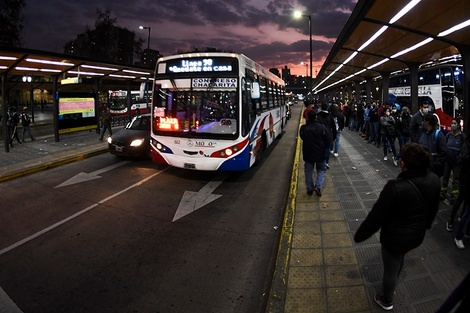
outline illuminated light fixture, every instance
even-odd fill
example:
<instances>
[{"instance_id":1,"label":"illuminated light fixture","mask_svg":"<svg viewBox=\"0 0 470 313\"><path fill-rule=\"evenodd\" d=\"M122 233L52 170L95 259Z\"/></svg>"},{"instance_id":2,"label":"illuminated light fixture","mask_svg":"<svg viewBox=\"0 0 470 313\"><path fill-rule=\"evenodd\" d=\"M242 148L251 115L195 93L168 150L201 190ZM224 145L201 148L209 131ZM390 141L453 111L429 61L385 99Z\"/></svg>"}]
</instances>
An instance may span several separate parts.
<instances>
[{"instance_id":1,"label":"illuminated light fixture","mask_svg":"<svg viewBox=\"0 0 470 313\"><path fill-rule=\"evenodd\" d=\"M18 59L16 57L4 56L0 56L0 60L11 60L13 61Z\"/></svg>"},{"instance_id":2,"label":"illuminated light fixture","mask_svg":"<svg viewBox=\"0 0 470 313\"><path fill-rule=\"evenodd\" d=\"M388 58L386 58L366 68L368 69L369 69L369 70L374 68L380 65L389 61L390 59Z\"/></svg>"},{"instance_id":3,"label":"illuminated light fixture","mask_svg":"<svg viewBox=\"0 0 470 313\"><path fill-rule=\"evenodd\" d=\"M146 72L142 72L130 70L125 70L124 68L123 72L135 74L150 75L150 73Z\"/></svg>"},{"instance_id":4,"label":"illuminated light fixture","mask_svg":"<svg viewBox=\"0 0 470 313\"><path fill-rule=\"evenodd\" d=\"M61 72L61 70L53 69L39 69L40 72L50 72L57 73Z\"/></svg>"},{"instance_id":5,"label":"illuminated light fixture","mask_svg":"<svg viewBox=\"0 0 470 313\"><path fill-rule=\"evenodd\" d=\"M346 64L358 54L358 53L356 50L354 53L353 51L353 55L352 53L348 59L347 59L342 63L343 65ZM359 49L358 51L360 51Z\"/></svg>"},{"instance_id":6,"label":"illuminated light fixture","mask_svg":"<svg viewBox=\"0 0 470 313\"><path fill-rule=\"evenodd\" d=\"M134 79L137 77L133 76L119 75L115 74L111 74L108 76L112 77L121 78L125 78Z\"/></svg>"},{"instance_id":7,"label":"illuminated light fixture","mask_svg":"<svg viewBox=\"0 0 470 313\"><path fill-rule=\"evenodd\" d=\"M72 63L62 62L58 61L40 60L42 59L27 58L26 61L28 62L46 64L52 65L67 66L74 66L74 64Z\"/></svg>"},{"instance_id":8,"label":"illuminated light fixture","mask_svg":"<svg viewBox=\"0 0 470 313\"><path fill-rule=\"evenodd\" d=\"M80 67L92 69L103 70L113 71L117 71L119 69L107 67L94 66L90 65L81 65Z\"/></svg>"},{"instance_id":9,"label":"illuminated light fixture","mask_svg":"<svg viewBox=\"0 0 470 313\"><path fill-rule=\"evenodd\" d=\"M364 49L377 38L388 28L388 26L384 26L378 31L363 44L357 51L362 51Z\"/></svg>"},{"instance_id":10,"label":"illuminated light fixture","mask_svg":"<svg viewBox=\"0 0 470 313\"><path fill-rule=\"evenodd\" d=\"M17 67L14 69L18 70L33 71L39 71L39 69L38 68L22 67Z\"/></svg>"},{"instance_id":11,"label":"illuminated light fixture","mask_svg":"<svg viewBox=\"0 0 470 313\"><path fill-rule=\"evenodd\" d=\"M89 72L73 71L68 71L69 74L85 75L96 76L104 76L104 74L103 73Z\"/></svg>"},{"instance_id":12,"label":"illuminated light fixture","mask_svg":"<svg viewBox=\"0 0 470 313\"><path fill-rule=\"evenodd\" d=\"M470 19L466 21L456 25L450 28L449 29L442 32L437 35L439 37L443 37L448 35L463 28L470 26Z\"/></svg>"},{"instance_id":13,"label":"illuminated light fixture","mask_svg":"<svg viewBox=\"0 0 470 313\"><path fill-rule=\"evenodd\" d=\"M0 69L4 70L2 69L7 69L9 67L5 66L0 66Z\"/></svg>"},{"instance_id":14,"label":"illuminated light fixture","mask_svg":"<svg viewBox=\"0 0 470 313\"><path fill-rule=\"evenodd\" d=\"M412 46L397 53L391 56L390 58L395 58L399 56L403 55L416 49L434 40L432 39L434 38L428 38Z\"/></svg>"},{"instance_id":15,"label":"illuminated light fixture","mask_svg":"<svg viewBox=\"0 0 470 313\"><path fill-rule=\"evenodd\" d=\"M389 23L392 24L399 20L402 17L406 14L420 2L422 0L413 0L404 7L391 19Z\"/></svg>"}]
</instances>

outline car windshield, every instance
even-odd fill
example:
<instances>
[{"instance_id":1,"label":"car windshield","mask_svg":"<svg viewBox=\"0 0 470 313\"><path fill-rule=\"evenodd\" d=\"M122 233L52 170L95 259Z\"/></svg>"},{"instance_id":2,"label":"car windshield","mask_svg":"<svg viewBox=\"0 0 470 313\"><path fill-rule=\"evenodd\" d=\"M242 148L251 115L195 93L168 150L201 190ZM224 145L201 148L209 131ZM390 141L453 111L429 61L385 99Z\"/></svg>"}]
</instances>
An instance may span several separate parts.
<instances>
[{"instance_id":1,"label":"car windshield","mask_svg":"<svg viewBox=\"0 0 470 313\"><path fill-rule=\"evenodd\" d=\"M134 117L132 121L126 126L127 129L136 130L149 130L150 132L150 116L148 115L141 115L143 116L138 116Z\"/></svg>"}]
</instances>

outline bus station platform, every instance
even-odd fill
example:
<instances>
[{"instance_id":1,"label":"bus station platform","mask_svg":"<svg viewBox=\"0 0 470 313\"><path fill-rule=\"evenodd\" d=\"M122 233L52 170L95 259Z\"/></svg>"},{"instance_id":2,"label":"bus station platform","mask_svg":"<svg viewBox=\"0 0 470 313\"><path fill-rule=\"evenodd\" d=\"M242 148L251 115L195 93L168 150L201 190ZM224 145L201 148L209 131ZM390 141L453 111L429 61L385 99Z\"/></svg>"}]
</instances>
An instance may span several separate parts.
<instances>
[{"instance_id":1,"label":"bus station platform","mask_svg":"<svg viewBox=\"0 0 470 313\"><path fill-rule=\"evenodd\" d=\"M281 231L281 235L271 288L266 300L266 312L274 313L359 312L383 312L381 308L374 303L373 296L381 291L382 267L381 253L378 233L364 243L354 244L353 235L375 202L386 182L399 174L400 168L394 166L391 160L383 162L383 149L369 144L356 132L345 128L342 133L339 157L331 156L321 199L314 195L308 196L306 190L300 138L298 138L286 211ZM396 292L393 312L436 312L468 274L470 261L470 239L463 239L468 248L458 251L453 241L455 233L445 231L445 222L452 206L445 202L441 202L433 227L427 234L423 244L406 256L404 268ZM55 142L53 135L36 137L35 142L26 137L26 142L20 145L15 142L10 152L0 151L0 183L26 175L102 153L107 153L107 143L99 141L95 130L61 135L59 142ZM0 313L21 312L0 287ZM44 112L42 117L38 114L35 118L36 123L46 123L50 113ZM32 129L35 136L35 125Z\"/></svg>"}]
</instances>

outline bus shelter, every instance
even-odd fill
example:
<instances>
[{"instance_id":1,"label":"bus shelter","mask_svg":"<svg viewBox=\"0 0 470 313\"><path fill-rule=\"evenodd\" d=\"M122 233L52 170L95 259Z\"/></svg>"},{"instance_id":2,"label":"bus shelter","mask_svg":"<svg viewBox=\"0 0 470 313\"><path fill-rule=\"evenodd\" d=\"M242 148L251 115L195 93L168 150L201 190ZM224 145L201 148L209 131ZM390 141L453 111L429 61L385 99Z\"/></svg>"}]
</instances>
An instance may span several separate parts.
<instances>
[{"instance_id":1,"label":"bus shelter","mask_svg":"<svg viewBox=\"0 0 470 313\"><path fill-rule=\"evenodd\" d=\"M15 89L24 89L29 91L32 114L34 119L33 90L40 88L50 90L53 98L53 109L55 141L59 141L59 134L63 133L97 128L99 124L99 105L105 92L109 90L123 89L127 91L128 96L127 100L130 114L131 100L131 90L138 88L144 83L148 95L149 84L153 79L153 69L127 65L110 63L95 60L48 52L34 50L11 48L0 48L0 58L1 90L2 100L1 104L2 116L6 117L8 107L14 103L10 103L10 92ZM2 126L4 131L5 152L9 152L9 142L6 118L4 118ZM149 104L147 95L147 108Z\"/></svg>"}]
</instances>

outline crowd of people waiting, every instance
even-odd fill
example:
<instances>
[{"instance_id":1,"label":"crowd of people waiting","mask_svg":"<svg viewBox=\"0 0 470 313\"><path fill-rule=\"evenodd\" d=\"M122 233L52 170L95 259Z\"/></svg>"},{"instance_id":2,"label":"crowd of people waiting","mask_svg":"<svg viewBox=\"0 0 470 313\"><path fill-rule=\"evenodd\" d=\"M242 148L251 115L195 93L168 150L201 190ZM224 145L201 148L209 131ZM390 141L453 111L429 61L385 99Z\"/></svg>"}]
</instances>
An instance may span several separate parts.
<instances>
[{"instance_id":1,"label":"crowd of people waiting","mask_svg":"<svg viewBox=\"0 0 470 313\"><path fill-rule=\"evenodd\" d=\"M453 206L445 228L450 232L454 231L455 220L460 208L464 202L464 209L458 218L464 230L470 216L463 221L465 210L470 205L470 201L464 201L464 194L470 194L470 170L468 169L470 140L462 130L461 125L461 120L458 116L452 120L451 130L443 131L439 129L438 120L435 114L431 110L428 102L421 103L417 112L412 114L408 107L397 104L379 104L377 100L371 103L349 102L338 101L337 103L315 102L307 104L303 114L307 126L310 117L324 125L329 139L322 143L318 143L319 137L310 140L314 143L304 139L305 152L309 153L309 147L313 145L319 146L324 145L324 156L320 158L315 158L314 166L317 170L317 176L324 177L326 171L329 167L330 156L339 157L341 133L345 128L357 133L370 144L383 149L383 160L388 161L390 152L394 167L400 164L402 148L408 143L413 142L420 144L430 154L432 165L431 169L441 180L440 199ZM464 248L462 232L458 231L455 240L456 246L460 249ZM321 189L310 181L307 187L307 191L310 195L317 188L321 195ZM308 178L313 174L313 170L309 165ZM302 136L306 137L305 127L301 132ZM315 112L309 117L311 111ZM304 159L309 157L304 155Z\"/></svg>"},{"instance_id":2,"label":"crowd of people waiting","mask_svg":"<svg viewBox=\"0 0 470 313\"><path fill-rule=\"evenodd\" d=\"M426 231L431 228L439 207L439 201L446 201L453 206L450 215L445 225L447 231L454 232L454 221L462 204L463 209L459 216L459 224L453 241L458 249L465 249L463 241L470 218L470 137L462 133L460 117L453 118L450 130L442 131L439 126L437 116L430 111L429 103L421 103L417 112L412 115L409 108L397 105L351 102L347 104L340 101L330 105L325 102L307 104L303 114L306 122L300 128L299 134L302 140L302 151L305 164L305 179L308 195L322 196L321 191L331 152L337 158L339 154L341 132L346 128L361 135L368 143L383 148L383 160L387 161L391 151L394 167L400 164L401 172L396 179L388 180L375 203L355 234L354 239L358 243L367 239L380 230L380 241L384 271L381 291L374 296L374 301L384 310L392 310L396 284L403 268L405 255L422 244ZM313 178L315 167L317 171L315 183ZM451 178L451 188L449 197L449 183Z\"/></svg>"}]
</instances>

